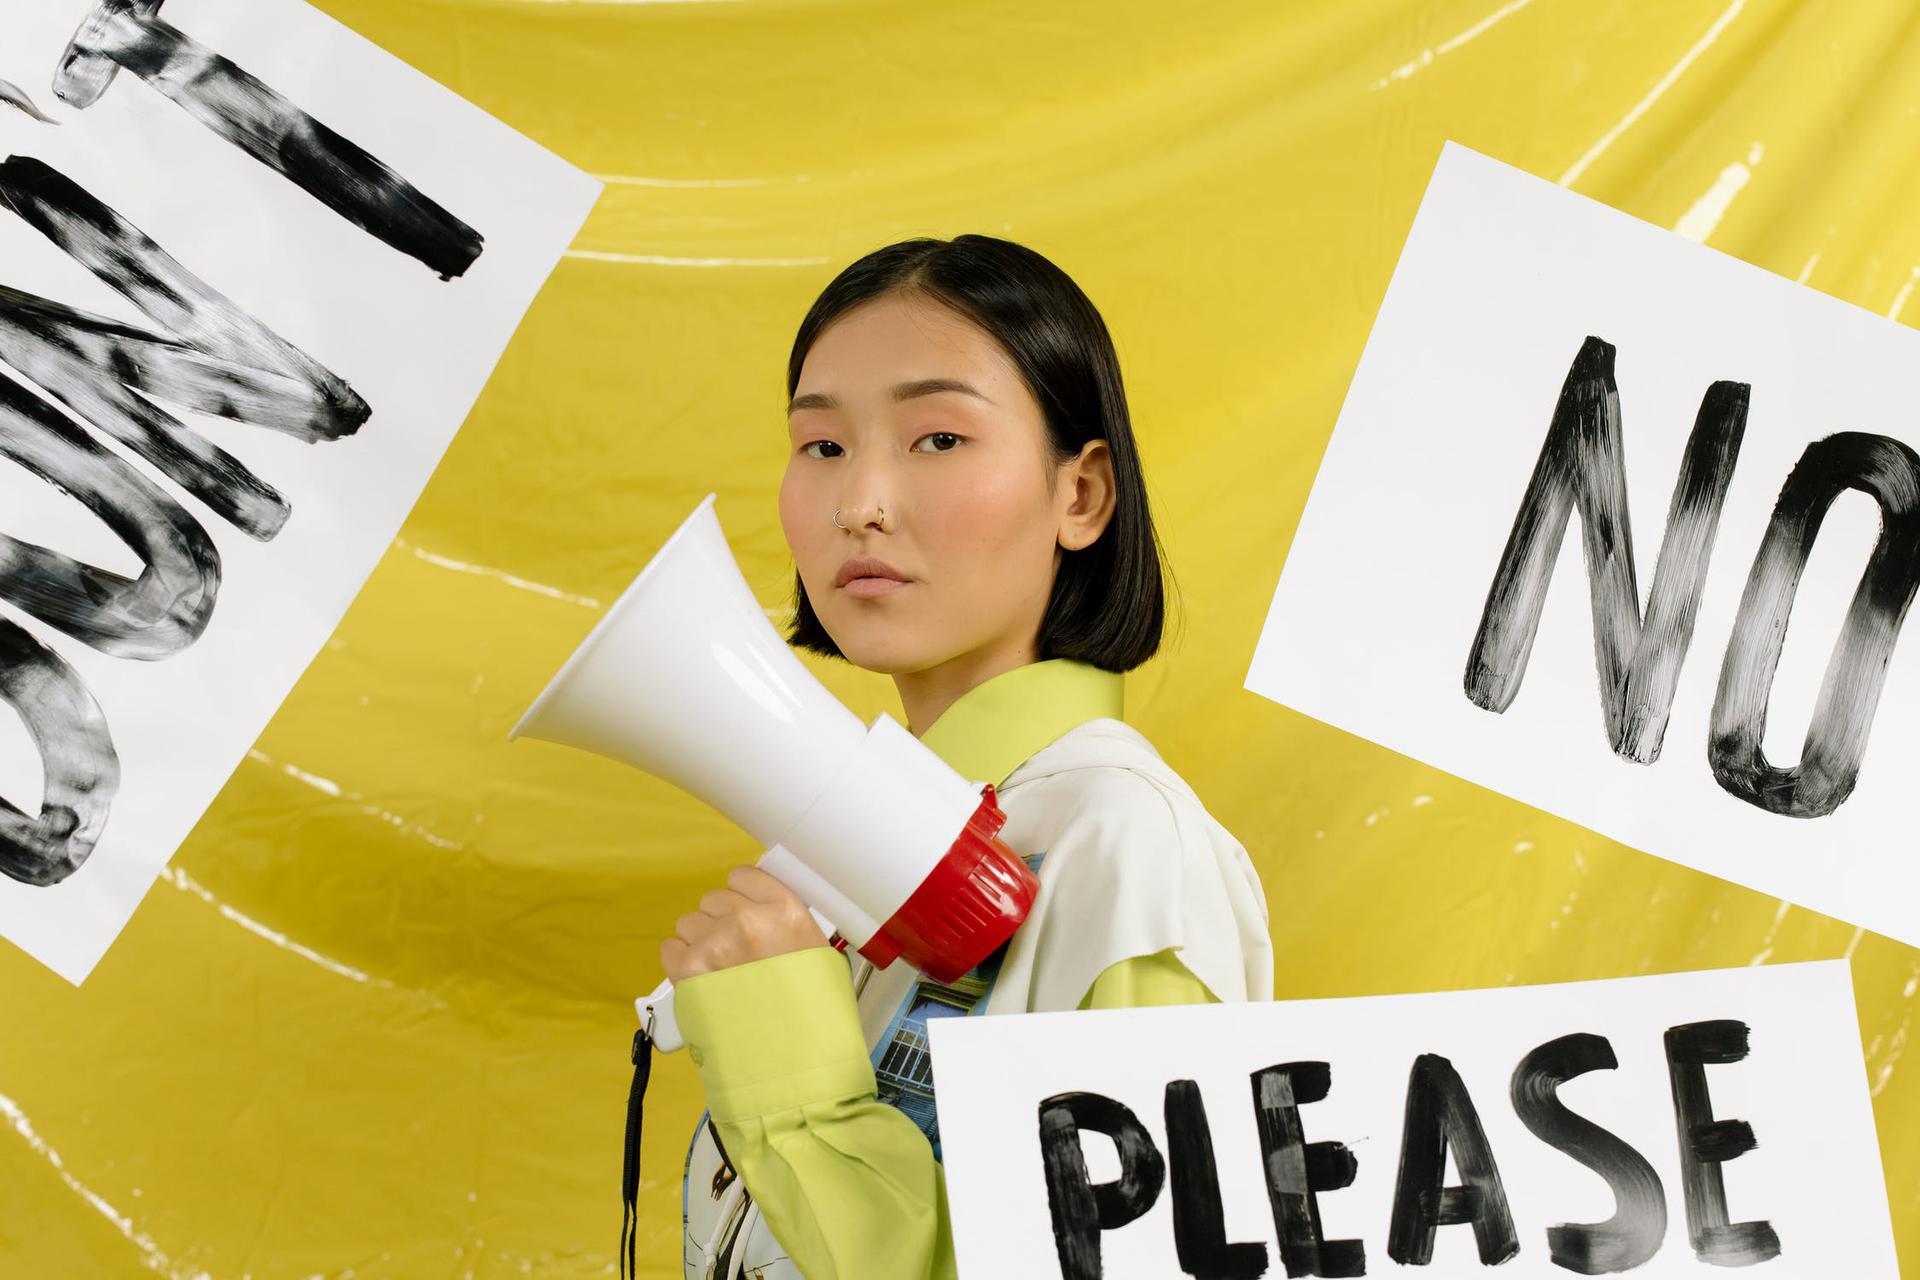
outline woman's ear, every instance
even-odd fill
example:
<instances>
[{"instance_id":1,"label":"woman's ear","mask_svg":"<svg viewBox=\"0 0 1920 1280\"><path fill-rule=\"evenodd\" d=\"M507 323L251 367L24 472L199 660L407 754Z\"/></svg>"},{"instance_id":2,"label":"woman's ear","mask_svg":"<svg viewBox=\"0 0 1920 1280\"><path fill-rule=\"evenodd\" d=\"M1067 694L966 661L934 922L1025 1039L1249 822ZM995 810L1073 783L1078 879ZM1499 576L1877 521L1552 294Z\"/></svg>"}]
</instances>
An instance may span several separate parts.
<instances>
[{"instance_id":1,"label":"woman's ear","mask_svg":"<svg viewBox=\"0 0 1920 1280\"><path fill-rule=\"evenodd\" d=\"M1116 502L1116 490L1112 470L1110 450L1105 440L1095 439L1085 443L1076 457L1062 466L1062 484L1056 489L1065 504L1061 512L1057 541L1065 550L1080 550L1096 541L1111 518Z\"/></svg>"}]
</instances>

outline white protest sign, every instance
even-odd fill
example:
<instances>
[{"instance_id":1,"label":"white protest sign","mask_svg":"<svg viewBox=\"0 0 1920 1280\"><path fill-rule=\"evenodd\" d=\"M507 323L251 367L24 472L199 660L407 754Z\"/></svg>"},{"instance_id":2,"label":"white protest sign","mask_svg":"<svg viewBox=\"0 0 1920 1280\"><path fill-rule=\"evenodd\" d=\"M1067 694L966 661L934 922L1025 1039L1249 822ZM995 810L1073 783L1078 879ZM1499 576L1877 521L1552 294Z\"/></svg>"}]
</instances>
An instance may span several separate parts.
<instances>
[{"instance_id":1,"label":"white protest sign","mask_svg":"<svg viewBox=\"0 0 1920 1280\"><path fill-rule=\"evenodd\" d=\"M88 974L332 630L412 507L527 308L596 200L602 184L299 0L33 0L0 16L0 470L0 742L0 932L76 984Z\"/></svg>"},{"instance_id":2,"label":"white protest sign","mask_svg":"<svg viewBox=\"0 0 1920 1280\"><path fill-rule=\"evenodd\" d=\"M1703 1280L1730 1265L1775 1278L1878 1280L1899 1274L1846 961L1822 962L1525 987L1346 999L1197 1005L929 1020L946 1182L961 1280L1091 1280L1379 1275L1417 1264L1421 1275L1531 1277L1619 1272Z\"/></svg>"},{"instance_id":3,"label":"white protest sign","mask_svg":"<svg viewBox=\"0 0 1920 1280\"><path fill-rule=\"evenodd\" d=\"M1245 683L1250 691L1636 847L1912 943L1920 943L1920 869L1909 781L1920 772L1920 644L1900 634L1920 573L1920 420L1911 392L1920 334L1448 142L1433 174L1361 358L1285 562Z\"/></svg>"}]
</instances>

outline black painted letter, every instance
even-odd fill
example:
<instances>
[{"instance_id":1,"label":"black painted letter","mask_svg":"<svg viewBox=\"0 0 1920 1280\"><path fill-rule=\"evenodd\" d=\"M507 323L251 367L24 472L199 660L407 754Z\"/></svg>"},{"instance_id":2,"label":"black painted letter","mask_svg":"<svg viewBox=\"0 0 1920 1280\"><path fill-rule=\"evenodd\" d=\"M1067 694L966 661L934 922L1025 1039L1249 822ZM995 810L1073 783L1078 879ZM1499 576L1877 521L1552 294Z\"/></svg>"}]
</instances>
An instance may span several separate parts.
<instances>
[{"instance_id":1,"label":"black painted letter","mask_svg":"<svg viewBox=\"0 0 1920 1280\"><path fill-rule=\"evenodd\" d=\"M0 533L0 598L109 655L147 661L165 658L194 643L206 627L218 592L221 568L217 550L200 525L161 488L9 376L0 373L0 456L80 502L139 557L145 568L133 580L31 542Z\"/></svg>"},{"instance_id":2,"label":"black painted letter","mask_svg":"<svg viewBox=\"0 0 1920 1280\"><path fill-rule=\"evenodd\" d=\"M1431 1260L1437 1226L1472 1224L1482 1264L1499 1264L1518 1253L1519 1245L1504 1188L1476 1111L1460 1076L1447 1058L1424 1053L1415 1060L1409 1078L1402 1144L1387 1246L1389 1256L1400 1264L1427 1265ZM1449 1148L1463 1181L1461 1186L1442 1186Z\"/></svg>"},{"instance_id":3,"label":"black painted letter","mask_svg":"<svg viewBox=\"0 0 1920 1280\"><path fill-rule=\"evenodd\" d=\"M23 884L44 887L62 882L86 860L102 833L119 779L119 764L105 717L78 674L65 661L16 624L0 618L0 698L12 706L26 726L42 761L44 787L39 817L31 819L13 805L0 798L0 872Z\"/></svg>"},{"instance_id":4,"label":"black painted letter","mask_svg":"<svg viewBox=\"0 0 1920 1280\"><path fill-rule=\"evenodd\" d=\"M1268 1268L1267 1252L1263 1242L1228 1243L1225 1238L1224 1215L1215 1159L1204 1105L1197 1083L1189 1078L1169 1082L1165 1089L1164 1108L1171 1176L1170 1184L1177 1255L1183 1271L1199 1280L1257 1280Z\"/></svg>"},{"instance_id":5,"label":"black painted letter","mask_svg":"<svg viewBox=\"0 0 1920 1280\"><path fill-rule=\"evenodd\" d=\"M1323 1240L1316 1192L1344 1189L1354 1181L1358 1161L1343 1144L1333 1141L1306 1143L1298 1107L1325 1099L1330 1090L1330 1068L1326 1062L1280 1063L1251 1073L1251 1086L1268 1192L1284 1269L1289 1277L1355 1277L1365 1275L1364 1247L1360 1240Z\"/></svg>"},{"instance_id":6,"label":"black painted letter","mask_svg":"<svg viewBox=\"0 0 1920 1280\"><path fill-rule=\"evenodd\" d=\"M1842 432L1809 444L1783 487L1749 577L1730 636L1712 712L1708 757L1714 777L1730 793L1768 811L1794 817L1820 817L1837 810L1855 785L1896 636L1920 582L1920 457L1899 441L1876 435ZM1831 503L1848 487L1870 494L1880 506L1881 529L1822 680L1798 764L1789 770L1773 767L1762 752L1768 702L1799 580Z\"/></svg>"},{"instance_id":7,"label":"black painted letter","mask_svg":"<svg viewBox=\"0 0 1920 1280\"><path fill-rule=\"evenodd\" d=\"M1578 508L1588 577L1600 694L1611 748L1619 755L1642 764L1656 761L1695 620L1724 501L1742 442L1748 405L1748 384L1716 380L1706 391L1685 448L1644 620L1641 615L1630 526L1613 345L1589 335L1574 359L1485 603L1465 672L1465 695L1482 708L1503 713L1518 693L1571 511Z\"/></svg>"},{"instance_id":8,"label":"black painted letter","mask_svg":"<svg viewBox=\"0 0 1920 1280\"><path fill-rule=\"evenodd\" d=\"M1053 1229L1063 1280L1098 1280L1102 1275L1099 1233L1125 1225L1146 1212L1158 1196L1166 1174L1163 1158L1145 1128L1125 1105L1102 1094L1075 1091L1043 1098L1038 1108L1039 1139ZM1081 1131L1102 1133L1114 1142L1121 1170L1114 1182L1091 1184L1080 1143Z\"/></svg>"},{"instance_id":9,"label":"black painted letter","mask_svg":"<svg viewBox=\"0 0 1920 1280\"><path fill-rule=\"evenodd\" d=\"M1762 1220L1731 1224L1720 1164L1753 1149L1756 1143L1751 1126L1744 1120L1715 1120L1704 1069L1705 1065L1738 1063L1748 1055L1748 1026L1736 1020L1713 1020L1675 1026L1664 1035L1676 1116L1689 1231L1693 1249L1700 1259L1719 1266L1744 1266L1766 1261L1780 1254L1780 1241L1769 1222Z\"/></svg>"},{"instance_id":10,"label":"black painted letter","mask_svg":"<svg viewBox=\"0 0 1920 1280\"><path fill-rule=\"evenodd\" d=\"M1615 1196L1616 1210L1611 1219L1597 1224L1560 1224L1546 1228L1552 1262L1582 1275L1621 1272L1651 1260L1662 1244L1667 1224L1667 1208L1661 1179L1646 1159L1623 1139L1567 1108L1556 1095L1560 1084L1596 1069L1617 1069L1618 1062L1609 1042L1601 1036L1577 1032L1534 1048L1518 1065L1511 1079L1511 1100L1519 1118L1533 1134L1604 1178Z\"/></svg>"},{"instance_id":11,"label":"black painted letter","mask_svg":"<svg viewBox=\"0 0 1920 1280\"><path fill-rule=\"evenodd\" d=\"M122 66L143 79L223 139L287 178L344 218L398 250L420 260L445 279L462 274L482 251L482 237L390 168L221 55L201 45L157 16L162 0L99 0L78 29L54 77L54 94L76 109L93 105Z\"/></svg>"},{"instance_id":12,"label":"black painted letter","mask_svg":"<svg viewBox=\"0 0 1920 1280\"><path fill-rule=\"evenodd\" d=\"M59 171L32 157L13 156L0 163L0 204L141 309L159 328L150 330L0 287L0 357L92 425L129 448L250 537L265 542L277 533L290 512L284 498L237 460L154 403L155 399L262 427L311 443L349 436L370 416L370 408L352 387L208 285L128 221Z\"/></svg>"}]
</instances>

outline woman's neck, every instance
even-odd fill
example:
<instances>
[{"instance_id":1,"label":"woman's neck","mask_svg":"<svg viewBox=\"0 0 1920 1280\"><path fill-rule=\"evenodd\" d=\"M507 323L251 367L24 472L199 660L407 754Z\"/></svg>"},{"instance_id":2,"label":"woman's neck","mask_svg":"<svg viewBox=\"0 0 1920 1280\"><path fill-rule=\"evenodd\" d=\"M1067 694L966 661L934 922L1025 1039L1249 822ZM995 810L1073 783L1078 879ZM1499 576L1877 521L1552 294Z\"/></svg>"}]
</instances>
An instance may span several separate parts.
<instances>
[{"instance_id":1,"label":"woman's neck","mask_svg":"<svg viewBox=\"0 0 1920 1280\"><path fill-rule=\"evenodd\" d=\"M967 692L995 676L1036 661L1037 653L1034 644L1028 642L1019 646L983 647L915 672L895 673L894 677L910 731L918 738L955 702Z\"/></svg>"}]
</instances>

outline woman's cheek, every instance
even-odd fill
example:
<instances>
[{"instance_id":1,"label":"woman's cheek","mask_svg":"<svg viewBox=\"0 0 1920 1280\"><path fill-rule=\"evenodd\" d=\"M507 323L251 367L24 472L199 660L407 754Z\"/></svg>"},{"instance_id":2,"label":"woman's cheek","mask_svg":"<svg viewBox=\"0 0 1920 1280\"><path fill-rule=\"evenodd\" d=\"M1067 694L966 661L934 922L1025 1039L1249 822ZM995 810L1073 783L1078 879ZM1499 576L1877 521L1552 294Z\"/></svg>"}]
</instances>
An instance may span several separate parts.
<instances>
[{"instance_id":1,"label":"woman's cheek","mask_svg":"<svg viewBox=\"0 0 1920 1280\"><path fill-rule=\"evenodd\" d=\"M783 534L790 547L798 551L796 539L797 528L793 517L794 504L788 481L783 480L778 496L777 508Z\"/></svg>"},{"instance_id":2,"label":"woman's cheek","mask_svg":"<svg viewBox=\"0 0 1920 1280\"><path fill-rule=\"evenodd\" d=\"M821 511L814 514L820 527L816 528L807 516L811 505L816 505L807 491L808 486L791 478L783 482L780 493L779 508L783 531L803 581L811 595L817 580L820 559L825 553L823 529L831 529L831 511Z\"/></svg>"},{"instance_id":3,"label":"woman's cheek","mask_svg":"<svg viewBox=\"0 0 1920 1280\"><path fill-rule=\"evenodd\" d=\"M1026 535L1034 498L1011 480L1003 463L982 454L971 460L972 467L950 469L938 495L924 495L918 504L940 546L966 549L970 555L999 558Z\"/></svg>"}]
</instances>

